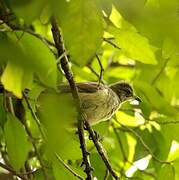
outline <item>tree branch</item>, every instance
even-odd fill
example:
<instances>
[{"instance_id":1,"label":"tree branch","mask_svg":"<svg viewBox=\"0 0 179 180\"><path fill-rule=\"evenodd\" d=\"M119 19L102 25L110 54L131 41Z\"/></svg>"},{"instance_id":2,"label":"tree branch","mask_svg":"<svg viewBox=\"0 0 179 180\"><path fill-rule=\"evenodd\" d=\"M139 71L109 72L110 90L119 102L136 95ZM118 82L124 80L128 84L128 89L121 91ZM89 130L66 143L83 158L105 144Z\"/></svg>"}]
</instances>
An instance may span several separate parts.
<instances>
[{"instance_id":1,"label":"tree branch","mask_svg":"<svg viewBox=\"0 0 179 180\"><path fill-rule=\"evenodd\" d=\"M74 80L73 78L73 74L71 73L70 68L68 62L67 56L65 54L60 60L61 66L69 83L70 87L72 91L72 95L74 99L76 106L78 114L78 133L81 147L80 145L83 157L83 162L85 165L85 170L87 177L86 179L88 180L92 180L93 179L92 172L92 167L90 163L89 154L87 150L85 141L84 132L84 118L82 115L81 109L81 105L80 98L78 94L78 90ZM59 30L58 25L55 18L53 17L51 22L52 26L52 32L54 40L58 53L58 57L60 57L65 51L64 45L63 42L60 31Z\"/></svg>"},{"instance_id":2,"label":"tree branch","mask_svg":"<svg viewBox=\"0 0 179 180\"><path fill-rule=\"evenodd\" d=\"M65 75L70 85L72 92L73 97L76 103L78 112L79 112L78 123L78 130L80 142L82 150L84 163L86 166L85 172L87 173L87 179L91 179L92 177L92 172L91 174L92 168L88 159L88 155L89 155L86 149L85 141L84 136L84 130L83 123L85 123L85 127L86 127L92 140L95 145L96 148L104 163L111 174L116 180L119 179L119 178L115 172L112 168L111 164L110 164L106 155L103 150L103 148L100 142L97 140L96 135L90 125L86 119L86 118L81 110L81 107L80 98L78 94L78 90L72 74L68 64L68 60L66 56L63 56L65 57L61 59L61 66L65 73ZM53 17L52 22L52 31L55 43L58 51L58 52L59 57L65 50L63 43L61 40L61 37L56 20Z\"/></svg>"},{"instance_id":3,"label":"tree branch","mask_svg":"<svg viewBox=\"0 0 179 180\"><path fill-rule=\"evenodd\" d=\"M110 163L106 154L105 153L101 144L96 137L96 134L95 133L88 122L89 121L85 121L85 125L93 142L96 148L104 163L106 167L109 171L112 176L117 180L119 180L119 178L115 171L113 169Z\"/></svg>"}]
</instances>

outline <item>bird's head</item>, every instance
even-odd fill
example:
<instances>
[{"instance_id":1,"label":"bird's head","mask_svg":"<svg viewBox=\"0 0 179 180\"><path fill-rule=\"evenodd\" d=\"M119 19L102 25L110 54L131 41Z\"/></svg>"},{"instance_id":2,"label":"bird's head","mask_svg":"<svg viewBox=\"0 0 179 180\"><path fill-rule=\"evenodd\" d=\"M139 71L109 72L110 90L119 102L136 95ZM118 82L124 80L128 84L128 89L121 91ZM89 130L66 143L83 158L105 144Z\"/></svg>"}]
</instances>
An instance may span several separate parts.
<instances>
[{"instance_id":1,"label":"bird's head","mask_svg":"<svg viewBox=\"0 0 179 180\"><path fill-rule=\"evenodd\" d=\"M131 86L131 85L125 82L117 82L119 83L112 84L110 87L118 96L121 102L123 102L129 100L136 100L140 102L141 102L140 98L135 95Z\"/></svg>"}]
</instances>

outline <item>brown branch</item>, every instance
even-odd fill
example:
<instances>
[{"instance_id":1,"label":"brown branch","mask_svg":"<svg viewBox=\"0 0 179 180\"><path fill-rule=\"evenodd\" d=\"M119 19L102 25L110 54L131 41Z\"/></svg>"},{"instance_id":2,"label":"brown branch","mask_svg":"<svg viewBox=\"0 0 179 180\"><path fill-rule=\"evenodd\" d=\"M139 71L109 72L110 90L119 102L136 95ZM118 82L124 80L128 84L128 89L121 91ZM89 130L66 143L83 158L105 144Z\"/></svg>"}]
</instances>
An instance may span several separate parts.
<instances>
[{"instance_id":1,"label":"brown branch","mask_svg":"<svg viewBox=\"0 0 179 180\"><path fill-rule=\"evenodd\" d=\"M55 47L55 44L48 39L42 35L37 33L31 29L30 28L22 27L19 25L11 23L11 21L15 19L10 17L13 15L7 7L5 3L0 1L0 11L2 11L2 14L0 14L0 20L2 21L2 25L4 23L8 25L13 31L17 31L19 30L27 33L32 35L36 37L46 44L49 49L56 55L52 48L50 47Z\"/></svg>"},{"instance_id":2,"label":"brown branch","mask_svg":"<svg viewBox=\"0 0 179 180\"><path fill-rule=\"evenodd\" d=\"M87 177L86 179L88 180L92 180L93 179L92 172L92 167L90 163L89 156L86 146L84 134L84 118L82 115L81 109L81 105L80 98L78 94L78 90L74 80L73 78L73 74L71 72L68 62L67 56L65 54L60 60L61 66L69 83L70 87L72 91L72 95L74 99L78 113L78 133L81 147L80 145L83 157L83 162L85 166L85 170ZM59 30L58 25L55 18L52 18L51 25L52 23L52 33L53 37L58 53L58 57L60 57L65 51L64 45L63 42L60 31Z\"/></svg>"},{"instance_id":3,"label":"brown branch","mask_svg":"<svg viewBox=\"0 0 179 180\"><path fill-rule=\"evenodd\" d=\"M104 163L106 167L109 171L112 176L117 180L119 180L119 178L115 171L113 169L110 163L106 154L105 153L101 144L96 137L96 134L95 133L88 122L89 121L85 121L85 125L89 133L90 137L92 140L96 148Z\"/></svg>"}]
</instances>

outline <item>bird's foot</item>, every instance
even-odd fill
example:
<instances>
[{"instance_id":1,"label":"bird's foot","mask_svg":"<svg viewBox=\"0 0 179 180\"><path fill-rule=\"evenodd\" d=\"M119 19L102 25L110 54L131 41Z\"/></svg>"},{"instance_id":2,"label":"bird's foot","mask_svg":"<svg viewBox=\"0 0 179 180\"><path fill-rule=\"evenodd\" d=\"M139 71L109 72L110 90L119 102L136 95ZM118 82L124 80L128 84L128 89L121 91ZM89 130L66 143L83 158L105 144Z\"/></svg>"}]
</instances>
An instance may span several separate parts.
<instances>
[{"instance_id":1,"label":"bird's foot","mask_svg":"<svg viewBox=\"0 0 179 180\"><path fill-rule=\"evenodd\" d=\"M94 136L95 140L99 141L101 139L99 133L96 131L92 131L94 132ZM88 139L93 140L93 136L92 138L90 134L89 137L90 138Z\"/></svg>"}]
</instances>

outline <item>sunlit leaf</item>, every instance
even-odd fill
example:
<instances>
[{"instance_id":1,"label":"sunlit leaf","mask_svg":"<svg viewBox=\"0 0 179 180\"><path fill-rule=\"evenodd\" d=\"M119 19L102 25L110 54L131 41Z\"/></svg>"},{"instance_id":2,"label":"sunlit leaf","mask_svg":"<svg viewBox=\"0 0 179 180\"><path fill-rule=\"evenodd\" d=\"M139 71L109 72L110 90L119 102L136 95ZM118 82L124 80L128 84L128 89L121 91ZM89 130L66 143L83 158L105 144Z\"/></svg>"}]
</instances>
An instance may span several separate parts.
<instances>
[{"instance_id":1,"label":"sunlit leaf","mask_svg":"<svg viewBox=\"0 0 179 180\"><path fill-rule=\"evenodd\" d=\"M17 64L15 64L11 62L9 62L6 67L1 78L1 81L4 86L5 89L11 92L19 98L22 98L22 92L26 86L27 88L32 82L33 78L33 74L31 70L23 68L23 67Z\"/></svg>"},{"instance_id":2,"label":"sunlit leaf","mask_svg":"<svg viewBox=\"0 0 179 180\"><path fill-rule=\"evenodd\" d=\"M29 69L30 68L33 68L33 70L39 77L42 82L47 86L51 87L55 87L57 78L57 70L56 66L55 59L52 53L49 49L42 41L35 37L27 33L23 33L23 35L21 31L17 32L16 32L20 39L15 42L18 43L19 47L22 46L22 49L26 57L28 58L29 62L25 62L28 63L24 65L30 65Z\"/></svg>"},{"instance_id":3,"label":"sunlit leaf","mask_svg":"<svg viewBox=\"0 0 179 180\"><path fill-rule=\"evenodd\" d=\"M154 52L151 45L149 43L148 39L136 32L132 30L121 29L113 28L111 31L115 38L115 41L120 48L121 48L123 53L128 57L137 61L139 61L146 64L157 64L157 63Z\"/></svg>"},{"instance_id":4,"label":"sunlit leaf","mask_svg":"<svg viewBox=\"0 0 179 180\"><path fill-rule=\"evenodd\" d=\"M55 88L54 87L56 86L57 76L57 69L55 59L53 55L48 48L42 41L35 37L27 33L25 33L21 31L17 31L16 33L8 33L8 37L2 41L0 41L0 52L4 61L9 61L4 73L4 80L2 80L4 84L6 84L5 88L7 88L7 90L15 92L18 97L21 97L20 92L27 86L23 85L19 85L22 83L27 84L27 82L25 82L30 80L29 76L34 72L38 75L39 79L47 86ZM11 74L11 76L15 76L14 79L15 80L11 79L11 85L7 85L8 81L4 82L7 77L8 79L7 74ZM13 84L17 83L18 85L19 86L12 88ZM14 69L10 66L16 66ZM19 71L19 73L16 72ZM18 81L13 81L16 80ZM16 90L13 89L15 88Z\"/></svg>"}]
</instances>

